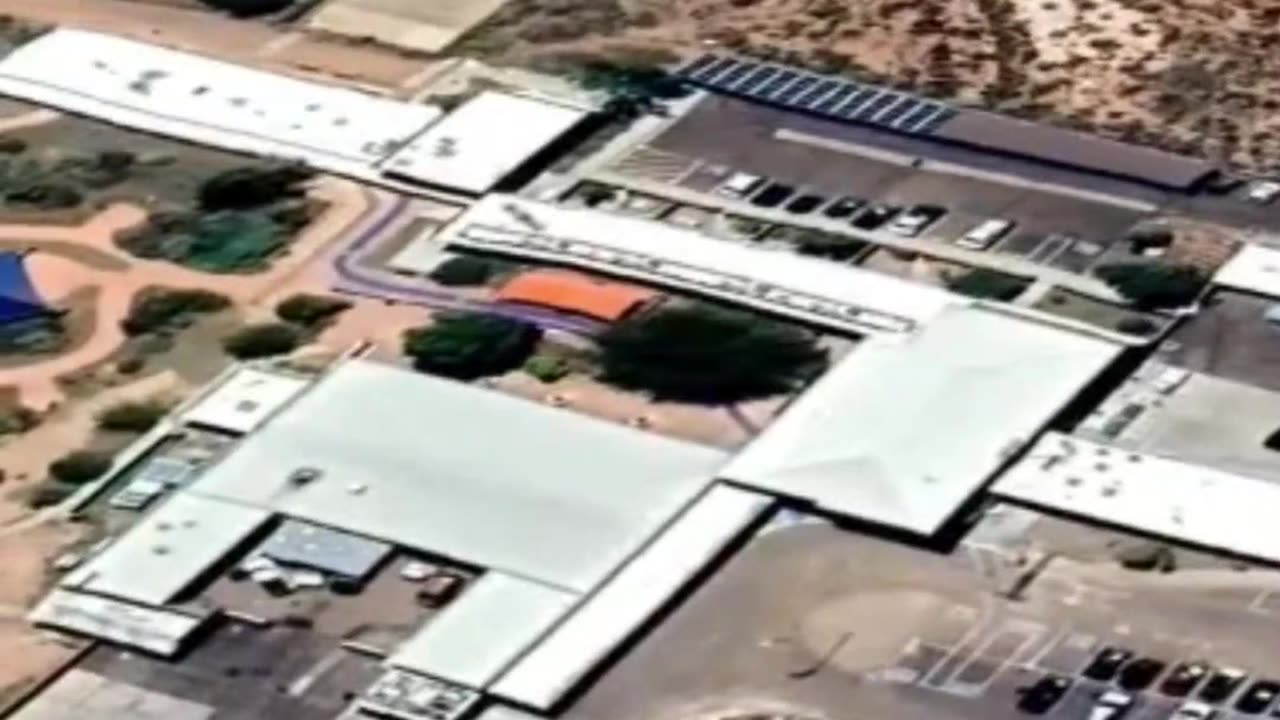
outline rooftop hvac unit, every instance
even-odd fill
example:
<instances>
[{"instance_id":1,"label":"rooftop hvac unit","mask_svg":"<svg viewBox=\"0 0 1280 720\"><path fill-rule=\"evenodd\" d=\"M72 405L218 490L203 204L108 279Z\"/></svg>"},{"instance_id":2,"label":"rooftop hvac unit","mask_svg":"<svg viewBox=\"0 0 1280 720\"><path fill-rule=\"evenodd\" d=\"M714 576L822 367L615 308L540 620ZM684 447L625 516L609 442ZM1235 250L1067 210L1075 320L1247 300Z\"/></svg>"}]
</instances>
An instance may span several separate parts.
<instances>
[{"instance_id":1,"label":"rooftop hvac unit","mask_svg":"<svg viewBox=\"0 0 1280 720\"><path fill-rule=\"evenodd\" d=\"M288 477L288 483L292 486L299 487L304 486L318 479L323 474L320 469L312 467L301 467L291 472Z\"/></svg>"}]
</instances>

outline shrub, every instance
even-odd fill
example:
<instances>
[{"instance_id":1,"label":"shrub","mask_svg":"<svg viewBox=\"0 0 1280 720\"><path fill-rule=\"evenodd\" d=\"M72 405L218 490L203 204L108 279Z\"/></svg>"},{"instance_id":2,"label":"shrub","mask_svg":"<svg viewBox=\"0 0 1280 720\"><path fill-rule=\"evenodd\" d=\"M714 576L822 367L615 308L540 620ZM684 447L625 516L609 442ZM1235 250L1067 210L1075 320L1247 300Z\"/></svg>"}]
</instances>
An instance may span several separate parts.
<instances>
[{"instance_id":1,"label":"shrub","mask_svg":"<svg viewBox=\"0 0 1280 720\"><path fill-rule=\"evenodd\" d=\"M27 205L44 210L68 209L78 207L83 201L83 196L74 187L53 183L34 183L11 191L4 197L7 202L19 205Z\"/></svg>"},{"instance_id":2,"label":"shrub","mask_svg":"<svg viewBox=\"0 0 1280 720\"><path fill-rule=\"evenodd\" d=\"M434 268L429 275L432 280L444 286L477 286L485 284L496 275L510 268L510 264L499 260L469 256L458 256L446 260Z\"/></svg>"},{"instance_id":3,"label":"shrub","mask_svg":"<svg viewBox=\"0 0 1280 720\"><path fill-rule=\"evenodd\" d=\"M18 406L10 409L0 415L0 434L21 434L37 426L40 421L40 416L36 411L24 406Z\"/></svg>"},{"instance_id":4,"label":"shrub","mask_svg":"<svg viewBox=\"0 0 1280 720\"><path fill-rule=\"evenodd\" d=\"M98 427L107 430L125 432L143 433L151 429L165 416L168 411L166 406L160 403L152 401L126 401L111 407L99 413L96 419Z\"/></svg>"},{"instance_id":5,"label":"shrub","mask_svg":"<svg viewBox=\"0 0 1280 720\"><path fill-rule=\"evenodd\" d=\"M177 328L192 315L215 312L229 307L230 301L225 296L211 291L199 289L176 289L168 288L148 291L135 298L126 317L120 323L126 335L135 336L163 329Z\"/></svg>"},{"instance_id":6,"label":"shrub","mask_svg":"<svg viewBox=\"0 0 1280 720\"><path fill-rule=\"evenodd\" d=\"M111 468L111 457L103 453L86 450L78 450L67 454L51 463L49 467L50 475L59 482L74 486L83 485L104 475Z\"/></svg>"},{"instance_id":7,"label":"shrub","mask_svg":"<svg viewBox=\"0 0 1280 720\"><path fill-rule=\"evenodd\" d=\"M294 0L200 0L211 8L224 11L236 17L250 17L275 13L289 8Z\"/></svg>"},{"instance_id":8,"label":"shrub","mask_svg":"<svg viewBox=\"0 0 1280 720\"><path fill-rule=\"evenodd\" d=\"M1028 287L1028 282L1019 277L987 268L975 268L949 281L948 288L954 292L971 297L1009 302L1016 298Z\"/></svg>"},{"instance_id":9,"label":"shrub","mask_svg":"<svg viewBox=\"0 0 1280 720\"><path fill-rule=\"evenodd\" d=\"M1176 556L1169 547L1151 542L1142 542L1122 548L1116 553L1116 559L1124 568L1137 571L1146 571L1173 572L1176 568Z\"/></svg>"},{"instance_id":10,"label":"shrub","mask_svg":"<svg viewBox=\"0 0 1280 720\"><path fill-rule=\"evenodd\" d=\"M28 143L20 138L12 137L0 137L0 154L9 155L20 155L28 149Z\"/></svg>"},{"instance_id":11,"label":"shrub","mask_svg":"<svg viewBox=\"0 0 1280 720\"><path fill-rule=\"evenodd\" d=\"M259 358L289 353L299 345L302 339L301 333L294 326L285 323L271 322L245 326L223 340L224 351L236 358L243 360Z\"/></svg>"},{"instance_id":12,"label":"shrub","mask_svg":"<svg viewBox=\"0 0 1280 720\"><path fill-rule=\"evenodd\" d=\"M598 339L602 352L602 380L620 387L648 392L658 399L719 404L730 403L793 391L825 369L827 357L814 334L794 326L742 312L725 310L707 304L666 308L624 319L603 332Z\"/></svg>"},{"instance_id":13,"label":"shrub","mask_svg":"<svg viewBox=\"0 0 1280 720\"><path fill-rule=\"evenodd\" d=\"M546 355L534 355L525 362L522 369L527 374L544 383L553 383L565 377L571 372L567 362L561 357Z\"/></svg>"},{"instance_id":14,"label":"shrub","mask_svg":"<svg viewBox=\"0 0 1280 720\"><path fill-rule=\"evenodd\" d=\"M1206 283L1206 279L1201 271L1189 265L1169 265L1154 263L1118 263L1099 267L1096 271L1097 276L1115 289L1136 307L1145 310L1165 309L1183 307L1194 302Z\"/></svg>"},{"instance_id":15,"label":"shrub","mask_svg":"<svg viewBox=\"0 0 1280 720\"><path fill-rule=\"evenodd\" d=\"M330 296L305 293L300 293L290 296L276 305L275 314L283 321L295 323L304 327L311 328L319 325L350 308L353 304L343 299Z\"/></svg>"},{"instance_id":16,"label":"shrub","mask_svg":"<svg viewBox=\"0 0 1280 720\"><path fill-rule=\"evenodd\" d=\"M432 325L408 330L404 333L403 344L405 354L413 359L415 368L425 372L465 380L502 373L521 366L533 351L541 336L540 329L528 323L499 316L474 313L451 313L440 315Z\"/></svg>"}]
</instances>

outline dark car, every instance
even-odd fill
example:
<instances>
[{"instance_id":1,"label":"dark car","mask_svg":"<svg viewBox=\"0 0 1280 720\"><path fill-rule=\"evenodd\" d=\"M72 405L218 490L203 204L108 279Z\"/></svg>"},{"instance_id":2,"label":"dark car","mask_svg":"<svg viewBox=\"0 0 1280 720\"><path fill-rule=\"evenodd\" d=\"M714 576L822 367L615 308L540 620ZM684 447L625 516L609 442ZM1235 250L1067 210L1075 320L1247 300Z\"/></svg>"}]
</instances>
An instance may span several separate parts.
<instances>
[{"instance_id":1,"label":"dark car","mask_svg":"<svg viewBox=\"0 0 1280 720\"><path fill-rule=\"evenodd\" d=\"M784 206L785 211L795 214L807 214L812 212L824 203L826 199L822 196L811 194L803 194L794 198Z\"/></svg>"},{"instance_id":2,"label":"dark car","mask_svg":"<svg viewBox=\"0 0 1280 720\"><path fill-rule=\"evenodd\" d=\"M851 220L850 224L854 227L866 230L874 230L884 225L900 212L900 208L889 205L874 205L865 209Z\"/></svg>"},{"instance_id":3,"label":"dark car","mask_svg":"<svg viewBox=\"0 0 1280 720\"><path fill-rule=\"evenodd\" d=\"M1206 663L1199 661L1179 663L1160 685L1159 689L1161 693L1170 697L1185 697L1202 681L1209 675L1211 669Z\"/></svg>"},{"instance_id":4,"label":"dark car","mask_svg":"<svg viewBox=\"0 0 1280 720\"><path fill-rule=\"evenodd\" d=\"M1058 703L1072 686L1072 680L1066 677L1058 675L1046 675L1030 686L1020 689L1021 696L1017 703L1018 709L1026 713L1039 715L1045 713Z\"/></svg>"},{"instance_id":5,"label":"dark car","mask_svg":"<svg viewBox=\"0 0 1280 720\"><path fill-rule=\"evenodd\" d=\"M1258 680L1251 684L1245 692L1239 697L1234 706L1237 711L1247 714L1257 714L1266 710L1280 693L1280 682L1269 680Z\"/></svg>"},{"instance_id":6,"label":"dark car","mask_svg":"<svg viewBox=\"0 0 1280 720\"><path fill-rule=\"evenodd\" d=\"M1104 682L1108 682L1114 679L1123 665L1131 660L1134 655L1133 651L1123 648L1108 645L1098 652L1082 672L1085 677Z\"/></svg>"},{"instance_id":7,"label":"dark car","mask_svg":"<svg viewBox=\"0 0 1280 720\"><path fill-rule=\"evenodd\" d=\"M1141 691L1147 689L1164 670L1166 666L1164 662L1148 657L1143 657L1132 661L1122 668L1117 679L1117 683L1121 688L1133 692Z\"/></svg>"},{"instance_id":8,"label":"dark car","mask_svg":"<svg viewBox=\"0 0 1280 720\"><path fill-rule=\"evenodd\" d=\"M837 199L823 209L822 214L827 217L833 219L842 219L850 217L865 205L865 201L854 197L846 196Z\"/></svg>"},{"instance_id":9,"label":"dark car","mask_svg":"<svg viewBox=\"0 0 1280 720\"><path fill-rule=\"evenodd\" d=\"M777 182L770 182L764 189L760 191L750 200L751 204L761 207L775 207L791 196L795 191L793 187Z\"/></svg>"},{"instance_id":10,"label":"dark car","mask_svg":"<svg viewBox=\"0 0 1280 720\"><path fill-rule=\"evenodd\" d=\"M1212 674L1201 689L1198 696L1203 701L1215 704L1221 703L1229 699L1244 682L1246 675L1245 671L1235 668L1222 668Z\"/></svg>"}]
</instances>

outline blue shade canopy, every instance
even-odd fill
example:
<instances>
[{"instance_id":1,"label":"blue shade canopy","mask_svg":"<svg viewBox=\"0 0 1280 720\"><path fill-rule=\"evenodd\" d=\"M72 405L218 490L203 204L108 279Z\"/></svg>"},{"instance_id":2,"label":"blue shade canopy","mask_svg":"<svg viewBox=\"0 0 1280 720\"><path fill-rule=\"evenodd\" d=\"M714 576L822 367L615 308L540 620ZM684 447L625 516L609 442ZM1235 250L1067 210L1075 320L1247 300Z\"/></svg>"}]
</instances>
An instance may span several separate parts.
<instances>
[{"instance_id":1,"label":"blue shade canopy","mask_svg":"<svg viewBox=\"0 0 1280 720\"><path fill-rule=\"evenodd\" d=\"M0 325L35 317L49 313L50 309L39 297L26 270L23 253L15 252L0 252Z\"/></svg>"}]
</instances>

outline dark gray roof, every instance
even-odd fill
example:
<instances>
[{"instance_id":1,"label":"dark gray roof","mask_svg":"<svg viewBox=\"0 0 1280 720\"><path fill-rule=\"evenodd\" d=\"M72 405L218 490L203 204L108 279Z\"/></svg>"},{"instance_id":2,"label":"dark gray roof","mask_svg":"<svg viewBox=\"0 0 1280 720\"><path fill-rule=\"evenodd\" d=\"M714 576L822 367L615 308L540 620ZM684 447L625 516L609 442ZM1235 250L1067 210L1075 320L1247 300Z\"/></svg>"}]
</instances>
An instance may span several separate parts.
<instances>
[{"instance_id":1,"label":"dark gray roof","mask_svg":"<svg viewBox=\"0 0 1280 720\"><path fill-rule=\"evenodd\" d=\"M257 552L283 563L352 578L364 578L382 562L392 550L392 546L386 543L296 520L288 519L263 543Z\"/></svg>"},{"instance_id":2,"label":"dark gray roof","mask_svg":"<svg viewBox=\"0 0 1280 720\"><path fill-rule=\"evenodd\" d=\"M1213 171L1213 166L1206 161L1046 124L1031 122L985 111L969 110L958 114L939 127L933 134L937 138L1140 181L1164 187L1183 189L1189 187Z\"/></svg>"}]
</instances>

